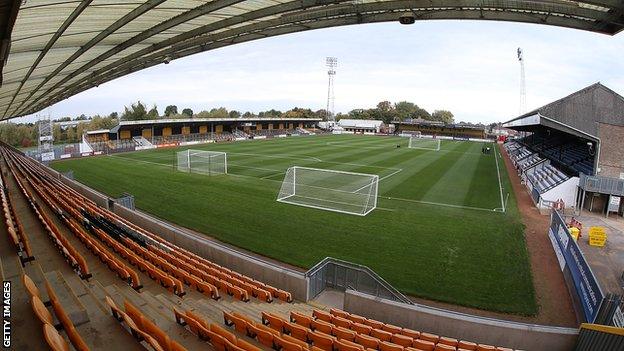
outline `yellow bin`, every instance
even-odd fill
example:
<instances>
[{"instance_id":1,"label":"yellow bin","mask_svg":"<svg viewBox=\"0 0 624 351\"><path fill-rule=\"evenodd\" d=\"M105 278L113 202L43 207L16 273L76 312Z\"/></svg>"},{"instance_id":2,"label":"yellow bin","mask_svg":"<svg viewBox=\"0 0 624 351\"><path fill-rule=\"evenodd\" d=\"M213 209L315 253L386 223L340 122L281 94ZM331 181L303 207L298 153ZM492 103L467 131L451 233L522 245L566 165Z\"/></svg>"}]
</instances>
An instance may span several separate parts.
<instances>
[{"instance_id":1,"label":"yellow bin","mask_svg":"<svg viewBox=\"0 0 624 351\"><path fill-rule=\"evenodd\" d=\"M579 238L580 231L579 229L575 227L570 227L572 228L568 228L571 235L575 241L578 241L578 236Z\"/></svg>"}]
</instances>

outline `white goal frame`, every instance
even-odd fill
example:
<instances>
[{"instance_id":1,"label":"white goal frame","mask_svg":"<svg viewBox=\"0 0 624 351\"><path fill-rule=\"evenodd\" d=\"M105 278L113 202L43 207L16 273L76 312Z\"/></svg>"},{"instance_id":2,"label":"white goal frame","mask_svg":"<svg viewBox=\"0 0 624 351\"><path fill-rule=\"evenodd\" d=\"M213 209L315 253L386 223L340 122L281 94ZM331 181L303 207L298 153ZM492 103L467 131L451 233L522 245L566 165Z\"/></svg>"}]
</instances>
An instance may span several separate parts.
<instances>
[{"instance_id":1,"label":"white goal frame","mask_svg":"<svg viewBox=\"0 0 624 351\"><path fill-rule=\"evenodd\" d=\"M181 172L205 174L209 175L228 174L227 159L227 153L224 152L201 150L188 149L184 151L177 152L177 162L176 169ZM200 157L206 161L201 161L205 166L205 168L193 167L194 165L198 163L197 157Z\"/></svg>"},{"instance_id":2,"label":"white goal frame","mask_svg":"<svg viewBox=\"0 0 624 351\"><path fill-rule=\"evenodd\" d=\"M437 138L427 138L410 136L409 141L408 148L414 149L418 149L434 151L439 151L440 149L441 144L441 140ZM416 139L421 140L425 140L431 142L435 142L436 146L434 148L428 147L418 146L419 143L415 142Z\"/></svg>"},{"instance_id":3,"label":"white goal frame","mask_svg":"<svg viewBox=\"0 0 624 351\"><path fill-rule=\"evenodd\" d=\"M322 169L297 166L288 167L276 201L300 206L335 212L361 216L365 216L374 210L377 206L379 175L334 170L330 169ZM344 175L355 178L359 177L367 179L358 184L353 186L358 188L352 190L334 189L322 186L322 184L297 184L298 176L302 172L317 172L323 174L327 174ZM338 201L342 198L350 198L367 198L360 204L354 204ZM318 191L321 197L314 197L301 195L303 187L304 191ZM356 210L350 210L338 208L342 205L350 206L356 208ZM308 204L305 200L311 200ZM328 206L320 205L324 203ZM357 208L362 208L358 212Z\"/></svg>"}]
</instances>

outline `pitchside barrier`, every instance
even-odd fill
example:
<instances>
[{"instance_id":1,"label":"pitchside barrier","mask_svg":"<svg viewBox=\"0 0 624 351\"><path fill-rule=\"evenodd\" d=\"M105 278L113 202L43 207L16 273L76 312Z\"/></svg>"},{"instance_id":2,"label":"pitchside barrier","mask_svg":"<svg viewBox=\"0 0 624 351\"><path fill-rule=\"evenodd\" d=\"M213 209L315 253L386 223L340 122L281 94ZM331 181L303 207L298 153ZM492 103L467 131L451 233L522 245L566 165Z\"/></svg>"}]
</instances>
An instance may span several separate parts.
<instances>
[{"instance_id":1,"label":"pitchside barrier","mask_svg":"<svg viewBox=\"0 0 624 351\"><path fill-rule=\"evenodd\" d=\"M564 220L558 211L553 211L551 217L551 222L549 230L549 236L558 260L571 296L577 316L582 322L593 323L600 309L605 296L602 291L597 280L578 245L571 235Z\"/></svg>"}]
</instances>

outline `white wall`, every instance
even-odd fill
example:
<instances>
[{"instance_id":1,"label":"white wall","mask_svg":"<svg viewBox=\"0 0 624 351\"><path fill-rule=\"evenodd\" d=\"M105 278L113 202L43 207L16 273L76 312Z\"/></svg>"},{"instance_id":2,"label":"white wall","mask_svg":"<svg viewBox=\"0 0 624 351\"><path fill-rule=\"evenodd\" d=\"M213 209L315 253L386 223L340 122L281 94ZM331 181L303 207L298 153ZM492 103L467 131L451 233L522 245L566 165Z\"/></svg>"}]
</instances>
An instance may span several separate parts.
<instances>
[{"instance_id":1,"label":"white wall","mask_svg":"<svg viewBox=\"0 0 624 351\"><path fill-rule=\"evenodd\" d=\"M542 199L550 201L556 201L562 199L565 203L566 207L571 207L575 205L575 201L576 193L579 182L579 177L572 177L567 180L561 184L540 195Z\"/></svg>"}]
</instances>

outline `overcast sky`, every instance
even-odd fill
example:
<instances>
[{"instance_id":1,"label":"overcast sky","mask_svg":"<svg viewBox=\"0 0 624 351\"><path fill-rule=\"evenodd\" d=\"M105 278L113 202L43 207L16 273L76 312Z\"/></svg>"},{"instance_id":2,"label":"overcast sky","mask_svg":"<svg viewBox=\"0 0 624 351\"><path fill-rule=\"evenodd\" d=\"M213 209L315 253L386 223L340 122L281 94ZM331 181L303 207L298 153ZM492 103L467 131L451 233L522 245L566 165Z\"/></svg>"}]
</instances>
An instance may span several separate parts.
<instances>
[{"instance_id":1,"label":"overcast sky","mask_svg":"<svg viewBox=\"0 0 624 351\"><path fill-rule=\"evenodd\" d=\"M457 121L482 122L506 121L519 113L519 93L520 69L515 50L521 46L525 54L528 109L535 108L599 81L619 93L624 95L624 32L613 37L565 28L515 23L478 21L422 21L410 26L403 26L397 23L370 24L324 29L269 38L231 46L176 60L167 65L162 64L101 85L56 104L47 110L53 117L103 114L123 110L124 106L140 100L150 105L156 104L162 115L165 105L174 104L180 109L190 106L195 112L221 106L231 109L257 112L273 108L285 111L294 107L325 108L327 92L326 56L336 56L339 62L335 82L335 112L347 112L352 109L374 107L378 101L411 101L428 110L445 109L452 111Z\"/></svg>"}]
</instances>

